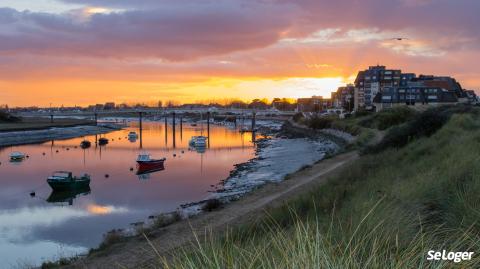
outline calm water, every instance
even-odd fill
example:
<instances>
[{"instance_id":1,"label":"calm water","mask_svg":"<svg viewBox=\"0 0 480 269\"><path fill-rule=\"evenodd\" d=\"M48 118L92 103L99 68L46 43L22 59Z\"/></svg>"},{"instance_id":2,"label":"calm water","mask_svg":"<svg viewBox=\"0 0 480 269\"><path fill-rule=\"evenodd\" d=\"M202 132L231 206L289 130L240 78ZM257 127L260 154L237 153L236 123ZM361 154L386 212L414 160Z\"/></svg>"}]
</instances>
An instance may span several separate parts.
<instances>
[{"instance_id":1,"label":"calm water","mask_svg":"<svg viewBox=\"0 0 480 269\"><path fill-rule=\"evenodd\" d=\"M210 125L210 147L203 153L188 149L188 141L192 135L200 135L201 127L194 127L184 123L182 133L177 123L174 142L172 126L168 126L166 131L163 123L143 122L142 147L155 157L166 157L165 169L142 177L137 176L130 168L135 168L135 159L140 150L140 140L133 142L125 138L130 130L138 131L138 123L131 123L129 128L103 135L111 141L105 146L94 146L95 136L86 137L92 142L92 147L83 151L78 145L83 138L47 142L42 144L0 148L0 268L7 268L20 263L37 264L44 260L83 251L98 245L102 239L102 234L112 229L129 227L130 223L144 220L150 215L175 210L180 204L204 199L219 181L227 177L234 164L246 161L254 156L254 146L249 135L242 135L237 131L218 126ZM76 175L86 172L92 176L90 190L83 193L59 194L53 193L45 179L56 170L70 170ZM9 153L18 150L31 156L21 163L9 163ZM29 197L32 191L36 192L36 197ZM202 133L206 136L206 127Z\"/></svg>"}]
</instances>

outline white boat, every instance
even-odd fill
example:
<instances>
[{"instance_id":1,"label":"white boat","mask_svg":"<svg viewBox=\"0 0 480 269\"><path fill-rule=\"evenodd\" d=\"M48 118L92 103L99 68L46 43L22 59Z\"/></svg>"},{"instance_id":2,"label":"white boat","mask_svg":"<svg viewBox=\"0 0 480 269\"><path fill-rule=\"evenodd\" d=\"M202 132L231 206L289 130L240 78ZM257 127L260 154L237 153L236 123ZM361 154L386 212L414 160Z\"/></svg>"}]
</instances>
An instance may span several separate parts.
<instances>
[{"instance_id":1,"label":"white boat","mask_svg":"<svg viewBox=\"0 0 480 269\"><path fill-rule=\"evenodd\" d=\"M10 160L13 161L23 161L21 160L25 159L25 156L27 156L23 153L21 152L12 152L10 155Z\"/></svg>"},{"instance_id":2,"label":"white boat","mask_svg":"<svg viewBox=\"0 0 480 269\"><path fill-rule=\"evenodd\" d=\"M136 132L132 131L128 133L128 138L130 139L134 139L138 138L138 134Z\"/></svg>"},{"instance_id":3,"label":"white boat","mask_svg":"<svg viewBox=\"0 0 480 269\"><path fill-rule=\"evenodd\" d=\"M190 139L189 143L191 146L198 147L205 147L207 143L207 140L208 138L204 136L194 136Z\"/></svg>"}]
</instances>

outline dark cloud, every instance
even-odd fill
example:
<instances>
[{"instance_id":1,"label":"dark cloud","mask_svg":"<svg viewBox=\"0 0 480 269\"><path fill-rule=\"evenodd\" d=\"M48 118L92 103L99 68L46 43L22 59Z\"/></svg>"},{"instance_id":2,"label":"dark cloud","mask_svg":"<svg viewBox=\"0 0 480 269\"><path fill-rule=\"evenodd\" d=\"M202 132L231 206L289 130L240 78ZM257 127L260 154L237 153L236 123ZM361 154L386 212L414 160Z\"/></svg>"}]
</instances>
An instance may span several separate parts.
<instances>
[{"instance_id":1,"label":"dark cloud","mask_svg":"<svg viewBox=\"0 0 480 269\"><path fill-rule=\"evenodd\" d=\"M180 10L180 6L139 10L129 10L121 12L105 14L94 14L82 21L78 21L74 16L27 12L19 12L6 8L0 9L0 21L4 22L0 29L0 53L21 53L62 54L88 56L129 57L155 57L173 60L181 60L192 59L204 56L223 54L239 50L247 50L267 46L276 42L284 31L291 25L291 16L265 16L270 12L285 14L293 10L286 5L272 5L260 3L254 6L248 5L205 5L195 6L188 4L189 8Z\"/></svg>"}]
</instances>

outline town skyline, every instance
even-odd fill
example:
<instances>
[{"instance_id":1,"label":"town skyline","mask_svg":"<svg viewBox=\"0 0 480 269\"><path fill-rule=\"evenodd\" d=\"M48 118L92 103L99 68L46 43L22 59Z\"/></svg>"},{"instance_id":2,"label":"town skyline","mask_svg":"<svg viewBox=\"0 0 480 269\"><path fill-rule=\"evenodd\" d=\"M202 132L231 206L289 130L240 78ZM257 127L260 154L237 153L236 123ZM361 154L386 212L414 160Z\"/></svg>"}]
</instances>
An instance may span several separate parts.
<instances>
[{"instance_id":1,"label":"town skyline","mask_svg":"<svg viewBox=\"0 0 480 269\"><path fill-rule=\"evenodd\" d=\"M85 1L67 0L12 1L6 0L0 6L0 19L5 24L0 29L0 37L5 41L0 44L0 102L14 106L85 105L112 101L118 103L146 103L158 100L174 100L183 104L212 99L234 99L251 100L257 98L299 98L319 95L328 98L338 87L354 81L357 71L378 64L422 74L455 77L465 89L480 90L480 71L478 42L480 37L477 27L478 19L475 13L480 7L480 3L466 0L453 3L449 1L421 1L399 0L390 2L371 0L360 3L349 1L250 1L229 0L220 5L211 1L192 3L169 1L139 1L134 4L124 1L92 0Z\"/></svg>"}]
</instances>

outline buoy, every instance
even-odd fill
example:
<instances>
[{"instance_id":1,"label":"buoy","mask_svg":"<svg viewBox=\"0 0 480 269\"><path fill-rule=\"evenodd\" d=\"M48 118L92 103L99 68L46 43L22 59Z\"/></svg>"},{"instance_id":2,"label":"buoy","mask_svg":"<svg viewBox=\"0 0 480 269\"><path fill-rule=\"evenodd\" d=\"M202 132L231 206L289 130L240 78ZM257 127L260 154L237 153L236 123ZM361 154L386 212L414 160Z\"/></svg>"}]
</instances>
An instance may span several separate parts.
<instances>
[{"instance_id":1,"label":"buoy","mask_svg":"<svg viewBox=\"0 0 480 269\"><path fill-rule=\"evenodd\" d=\"M176 157L176 154L173 154L173 157Z\"/></svg>"},{"instance_id":2,"label":"buoy","mask_svg":"<svg viewBox=\"0 0 480 269\"><path fill-rule=\"evenodd\" d=\"M183 155L184 151L184 150L182 150L181 152Z\"/></svg>"},{"instance_id":3,"label":"buoy","mask_svg":"<svg viewBox=\"0 0 480 269\"><path fill-rule=\"evenodd\" d=\"M35 195L35 192L31 192L30 195L31 197L35 197L36 193Z\"/></svg>"},{"instance_id":4,"label":"buoy","mask_svg":"<svg viewBox=\"0 0 480 269\"><path fill-rule=\"evenodd\" d=\"M42 155L45 155L45 152L43 152Z\"/></svg>"},{"instance_id":5,"label":"buoy","mask_svg":"<svg viewBox=\"0 0 480 269\"><path fill-rule=\"evenodd\" d=\"M130 171L133 171L135 169L132 167L130 167Z\"/></svg>"},{"instance_id":6,"label":"buoy","mask_svg":"<svg viewBox=\"0 0 480 269\"><path fill-rule=\"evenodd\" d=\"M105 174L105 178L108 178L109 176L109 174Z\"/></svg>"},{"instance_id":7,"label":"buoy","mask_svg":"<svg viewBox=\"0 0 480 269\"><path fill-rule=\"evenodd\" d=\"M77 146L74 146L74 148L77 148Z\"/></svg>"},{"instance_id":8,"label":"buoy","mask_svg":"<svg viewBox=\"0 0 480 269\"><path fill-rule=\"evenodd\" d=\"M26 155L26 158L29 158L29 155Z\"/></svg>"},{"instance_id":9,"label":"buoy","mask_svg":"<svg viewBox=\"0 0 480 269\"><path fill-rule=\"evenodd\" d=\"M69 148L66 148L67 151L69 151Z\"/></svg>"},{"instance_id":10,"label":"buoy","mask_svg":"<svg viewBox=\"0 0 480 269\"><path fill-rule=\"evenodd\" d=\"M60 152L58 151L60 150L56 150L56 153Z\"/></svg>"}]
</instances>

